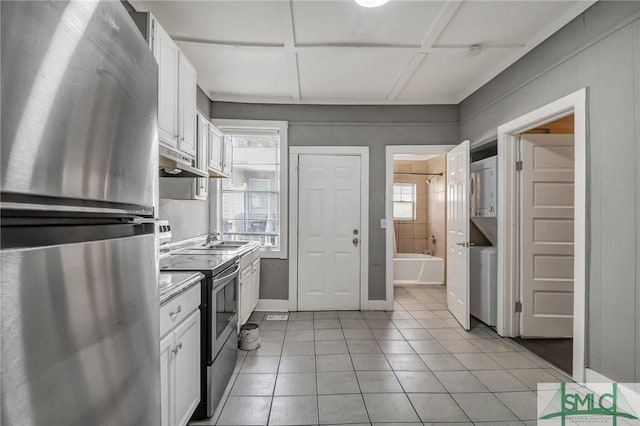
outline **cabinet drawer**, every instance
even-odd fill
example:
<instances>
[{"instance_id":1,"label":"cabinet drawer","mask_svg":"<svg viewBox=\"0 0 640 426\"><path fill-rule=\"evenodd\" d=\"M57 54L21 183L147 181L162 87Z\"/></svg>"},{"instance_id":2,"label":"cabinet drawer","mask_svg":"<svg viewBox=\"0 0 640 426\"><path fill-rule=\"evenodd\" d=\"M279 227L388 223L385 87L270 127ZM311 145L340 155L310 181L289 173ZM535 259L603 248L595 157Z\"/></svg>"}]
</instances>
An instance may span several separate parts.
<instances>
[{"instance_id":1,"label":"cabinet drawer","mask_svg":"<svg viewBox=\"0 0 640 426\"><path fill-rule=\"evenodd\" d=\"M196 284L184 293L169 301L160 308L160 334L162 338L164 336L179 324L198 308L200 304L201 284Z\"/></svg>"}]
</instances>

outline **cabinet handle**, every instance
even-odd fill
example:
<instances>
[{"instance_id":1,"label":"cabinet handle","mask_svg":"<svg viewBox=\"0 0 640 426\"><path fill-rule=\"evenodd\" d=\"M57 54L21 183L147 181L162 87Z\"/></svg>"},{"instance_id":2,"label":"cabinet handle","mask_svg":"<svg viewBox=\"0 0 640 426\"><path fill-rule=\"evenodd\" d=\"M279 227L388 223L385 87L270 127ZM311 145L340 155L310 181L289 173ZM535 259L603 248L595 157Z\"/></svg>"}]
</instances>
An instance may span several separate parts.
<instances>
[{"instance_id":1,"label":"cabinet handle","mask_svg":"<svg viewBox=\"0 0 640 426\"><path fill-rule=\"evenodd\" d=\"M182 343L178 343L180 344L176 345L175 349L172 350L172 352L174 355L177 354L182 347Z\"/></svg>"},{"instance_id":2,"label":"cabinet handle","mask_svg":"<svg viewBox=\"0 0 640 426\"><path fill-rule=\"evenodd\" d=\"M171 312L169 314L172 319L174 319L174 316L177 316L182 310L181 306L179 305L176 310L177 311Z\"/></svg>"}]
</instances>

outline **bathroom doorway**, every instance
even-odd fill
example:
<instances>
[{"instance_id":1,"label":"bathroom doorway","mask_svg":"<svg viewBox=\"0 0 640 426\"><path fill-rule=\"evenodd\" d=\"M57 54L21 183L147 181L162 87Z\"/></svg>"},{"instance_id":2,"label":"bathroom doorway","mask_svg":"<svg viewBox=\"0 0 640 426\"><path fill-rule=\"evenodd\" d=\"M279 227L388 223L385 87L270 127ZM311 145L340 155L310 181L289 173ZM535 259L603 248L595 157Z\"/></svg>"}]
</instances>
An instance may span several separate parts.
<instances>
[{"instance_id":1,"label":"bathroom doorway","mask_svg":"<svg viewBox=\"0 0 640 426\"><path fill-rule=\"evenodd\" d=\"M387 146L386 169L387 178L386 203L386 217L380 225L386 229L386 255L387 309L393 309L393 286L432 285L446 286L446 154L453 146Z\"/></svg>"}]
</instances>

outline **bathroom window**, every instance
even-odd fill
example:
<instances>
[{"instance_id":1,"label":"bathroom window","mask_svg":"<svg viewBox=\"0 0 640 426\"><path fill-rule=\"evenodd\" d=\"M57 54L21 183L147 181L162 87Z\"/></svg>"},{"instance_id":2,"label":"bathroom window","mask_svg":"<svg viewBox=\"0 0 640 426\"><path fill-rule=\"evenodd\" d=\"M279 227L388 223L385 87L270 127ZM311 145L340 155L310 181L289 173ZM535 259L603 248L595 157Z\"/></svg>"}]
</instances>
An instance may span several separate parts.
<instances>
[{"instance_id":1,"label":"bathroom window","mask_svg":"<svg viewBox=\"0 0 640 426\"><path fill-rule=\"evenodd\" d=\"M394 184L393 199L393 215L395 220L404 220L413 221L416 217L416 184L408 183L402 183L398 184Z\"/></svg>"}]
</instances>

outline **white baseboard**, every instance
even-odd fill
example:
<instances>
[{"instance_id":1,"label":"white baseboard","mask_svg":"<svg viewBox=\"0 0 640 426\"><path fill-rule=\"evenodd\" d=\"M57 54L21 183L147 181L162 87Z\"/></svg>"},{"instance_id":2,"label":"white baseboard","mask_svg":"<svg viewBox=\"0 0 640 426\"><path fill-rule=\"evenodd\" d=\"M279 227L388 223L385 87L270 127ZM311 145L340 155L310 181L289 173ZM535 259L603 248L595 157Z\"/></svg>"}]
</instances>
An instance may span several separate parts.
<instances>
[{"instance_id":1,"label":"white baseboard","mask_svg":"<svg viewBox=\"0 0 640 426\"><path fill-rule=\"evenodd\" d=\"M385 300L369 300L368 303L368 310L377 311L392 310L392 303L390 304Z\"/></svg>"},{"instance_id":2,"label":"white baseboard","mask_svg":"<svg viewBox=\"0 0 640 426\"><path fill-rule=\"evenodd\" d=\"M586 387L591 388L588 384L597 383L612 383L616 381L609 378L595 371L585 367L585 382ZM635 395L637 399L640 399L640 386L637 384L633 384L634 388L632 389L622 384L619 384L619 387L623 389L625 392L629 392Z\"/></svg>"},{"instance_id":3,"label":"white baseboard","mask_svg":"<svg viewBox=\"0 0 640 426\"><path fill-rule=\"evenodd\" d=\"M597 383L611 383L614 381L595 371L588 368L585 368L585 380L586 382Z\"/></svg>"},{"instance_id":4,"label":"white baseboard","mask_svg":"<svg viewBox=\"0 0 640 426\"><path fill-rule=\"evenodd\" d=\"M289 312L289 300L273 299L259 299L255 311L282 312ZM393 302L389 303L385 300L368 300L368 306L364 309L369 310L375 310L379 311L388 310L392 310L392 303Z\"/></svg>"},{"instance_id":5,"label":"white baseboard","mask_svg":"<svg viewBox=\"0 0 640 426\"><path fill-rule=\"evenodd\" d=\"M255 311L283 312L289 312L289 300L273 299L259 299Z\"/></svg>"}]
</instances>

